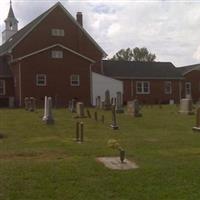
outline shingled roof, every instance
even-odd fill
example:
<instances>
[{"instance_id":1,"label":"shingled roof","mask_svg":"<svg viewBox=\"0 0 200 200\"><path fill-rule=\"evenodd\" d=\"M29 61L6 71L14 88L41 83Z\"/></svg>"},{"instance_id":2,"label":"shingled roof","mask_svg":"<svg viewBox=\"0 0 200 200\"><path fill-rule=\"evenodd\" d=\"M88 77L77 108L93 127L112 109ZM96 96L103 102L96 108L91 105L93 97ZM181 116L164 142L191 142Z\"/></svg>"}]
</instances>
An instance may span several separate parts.
<instances>
[{"instance_id":1,"label":"shingled roof","mask_svg":"<svg viewBox=\"0 0 200 200\"><path fill-rule=\"evenodd\" d=\"M126 61L119 61L103 60L103 71L106 76L109 76L114 78L127 79L181 79L183 78L181 74L173 64L169 62L146 62Z\"/></svg>"},{"instance_id":2,"label":"shingled roof","mask_svg":"<svg viewBox=\"0 0 200 200\"><path fill-rule=\"evenodd\" d=\"M200 64L195 64L193 65L185 66L177 68L177 69L182 75L186 74L191 71L194 70L200 70Z\"/></svg>"},{"instance_id":3,"label":"shingled roof","mask_svg":"<svg viewBox=\"0 0 200 200\"><path fill-rule=\"evenodd\" d=\"M78 24L78 23L70 13L64 8L60 2L57 3L35 19L23 28L16 33L2 45L0 47L0 55L2 55L13 49L18 43L20 41L30 32L53 10L58 6L60 6L65 12L75 25L78 26L89 39L103 54L104 56L108 56L107 55L104 51L96 42L87 32L83 27Z\"/></svg>"}]
</instances>

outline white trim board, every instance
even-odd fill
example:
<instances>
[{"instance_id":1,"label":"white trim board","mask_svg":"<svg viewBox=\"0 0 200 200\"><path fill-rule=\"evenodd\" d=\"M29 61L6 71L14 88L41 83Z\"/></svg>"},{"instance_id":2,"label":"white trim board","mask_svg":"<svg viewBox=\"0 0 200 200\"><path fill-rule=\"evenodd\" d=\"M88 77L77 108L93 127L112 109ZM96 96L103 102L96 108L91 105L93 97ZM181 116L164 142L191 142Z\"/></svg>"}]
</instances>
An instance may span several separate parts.
<instances>
[{"instance_id":1,"label":"white trim board","mask_svg":"<svg viewBox=\"0 0 200 200\"><path fill-rule=\"evenodd\" d=\"M29 57L40 53L53 48L55 47L59 47L64 49L86 60L87 60L92 63L95 63L95 61L81 54L80 54L77 52L71 49L60 44L56 44L49 46L39 50L33 52L24 56L17 58L12 61L12 63L15 62L22 60Z\"/></svg>"}]
</instances>

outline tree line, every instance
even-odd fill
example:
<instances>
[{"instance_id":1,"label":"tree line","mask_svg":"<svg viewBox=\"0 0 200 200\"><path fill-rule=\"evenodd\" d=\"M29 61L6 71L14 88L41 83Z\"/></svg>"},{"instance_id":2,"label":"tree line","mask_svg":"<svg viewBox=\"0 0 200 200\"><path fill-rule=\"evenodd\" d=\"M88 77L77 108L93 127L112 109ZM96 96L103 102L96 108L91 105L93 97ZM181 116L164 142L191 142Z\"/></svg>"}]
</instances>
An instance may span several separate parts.
<instances>
[{"instance_id":1,"label":"tree line","mask_svg":"<svg viewBox=\"0 0 200 200\"><path fill-rule=\"evenodd\" d=\"M123 61L132 61L149 62L154 62L156 58L156 56L157 55L150 53L146 47L138 48L140 47L136 47L132 49L131 48L123 49L119 50L110 60L118 61L122 60Z\"/></svg>"}]
</instances>

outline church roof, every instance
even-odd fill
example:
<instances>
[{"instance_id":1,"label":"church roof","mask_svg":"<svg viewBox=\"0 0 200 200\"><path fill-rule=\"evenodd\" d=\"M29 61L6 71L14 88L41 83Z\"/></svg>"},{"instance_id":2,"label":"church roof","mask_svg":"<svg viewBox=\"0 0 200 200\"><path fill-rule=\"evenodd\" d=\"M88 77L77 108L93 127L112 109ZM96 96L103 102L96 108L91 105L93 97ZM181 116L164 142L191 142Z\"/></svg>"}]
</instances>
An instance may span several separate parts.
<instances>
[{"instance_id":1,"label":"church roof","mask_svg":"<svg viewBox=\"0 0 200 200\"><path fill-rule=\"evenodd\" d=\"M78 24L78 23L70 13L64 8L60 2L57 3L35 19L20 30L11 37L10 39L0 46L0 55L2 55L9 52L10 51L25 37L43 20L46 16L58 6L60 6L65 12L75 25L79 27L82 31L88 38L103 54L105 57L107 54L105 52L96 42L85 30L82 26Z\"/></svg>"},{"instance_id":2,"label":"church roof","mask_svg":"<svg viewBox=\"0 0 200 200\"><path fill-rule=\"evenodd\" d=\"M105 75L115 78L124 79L181 79L183 78L181 74L173 64L169 62L147 62L127 61L121 61L103 60L103 71Z\"/></svg>"},{"instance_id":3,"label":"church roof","mask_svg":"<svg viewBox=\"0 0 200 200\"><path fill-rule=\"evenodd\" d=\"M196 70L200 71L200 64L195 64L193 65L185 66L177 68L178 71L183 75L184 75L194 70Z\"/></svg>"}]
</instances>

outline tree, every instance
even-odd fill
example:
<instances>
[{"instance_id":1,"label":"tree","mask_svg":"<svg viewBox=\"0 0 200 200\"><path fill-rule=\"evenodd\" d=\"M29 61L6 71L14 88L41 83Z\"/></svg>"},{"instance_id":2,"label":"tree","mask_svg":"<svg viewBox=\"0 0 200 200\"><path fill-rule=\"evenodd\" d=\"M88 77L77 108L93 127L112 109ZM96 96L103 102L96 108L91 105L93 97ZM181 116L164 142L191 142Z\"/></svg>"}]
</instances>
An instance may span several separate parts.
<instances>
[{"instance_id":1,"label":"tree","mask_svg":"<svg viewBox=\"0 0 200 200\"><path fill-rule=\"evenodd\" d=\"M132 61L136 61L151 62L155 61L156 57L156 55L149 52L146 47L139 48L137 47L133 49L128 48L126 49L122 49L115 54L111 60L119 60Z\"/></svg>"}]
</instances>

